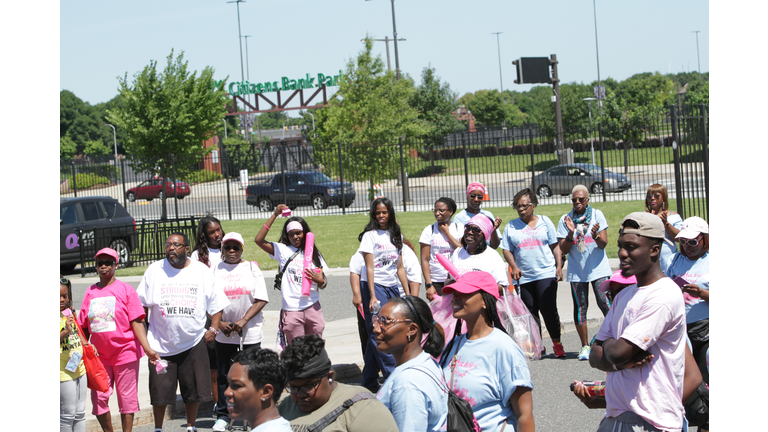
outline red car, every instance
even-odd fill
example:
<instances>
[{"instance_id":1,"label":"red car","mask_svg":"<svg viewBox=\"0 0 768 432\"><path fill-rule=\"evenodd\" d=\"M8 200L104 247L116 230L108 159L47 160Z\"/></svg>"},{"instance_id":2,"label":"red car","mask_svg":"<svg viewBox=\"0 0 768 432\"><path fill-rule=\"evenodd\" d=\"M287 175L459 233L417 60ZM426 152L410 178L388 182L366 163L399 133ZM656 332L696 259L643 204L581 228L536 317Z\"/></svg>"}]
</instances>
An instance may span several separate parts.
<instances>
[{"instance_id":1,"label":"red car","mask_svg":"<svg viewBox=\"0 0 768 432\"><path fill-rule=\"evenodd\" d=\"M136 187L129 189L126 193L126 197L131 203L138 199L145 199L150 202L155 198L162 199L163 195L162 186L163 178L156 177L141 183ZM191 194L191 189L188 183L180 181L176 181L175 185L169 179L166 183L165 192L168 197L174 197L181 199Z\"/></svg>"}]
</instances>

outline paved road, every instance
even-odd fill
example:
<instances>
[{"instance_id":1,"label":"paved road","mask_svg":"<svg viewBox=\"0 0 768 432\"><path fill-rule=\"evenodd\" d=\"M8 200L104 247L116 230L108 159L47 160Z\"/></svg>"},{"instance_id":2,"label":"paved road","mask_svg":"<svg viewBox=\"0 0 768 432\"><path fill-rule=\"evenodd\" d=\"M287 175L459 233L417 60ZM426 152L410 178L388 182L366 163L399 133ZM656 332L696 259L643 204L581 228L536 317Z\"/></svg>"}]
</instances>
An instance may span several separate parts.
<instances>
[{"instance_id":1,"label":"paved road","mask_svg":"<svg viewBox=\"0 0 768 432\"><path fill-rule=\"evenodd\" d=\"M605 380L605 373L591 368L587 362L576 360L576 352L568 352L567 359L556 359L551 354L551 339L545 338L544 342L550 354L541 360L530 363L531 378L534 385L533 396L534 407L533 408L536 430L540 432L594 432L604 416L604 409L588 409L569 391L569 384L575 380ZM196 426L198 431L206 431L211 429L215 420L211 412L199 412ZM164 421L164 430L184 432L186 423L184 417ZM561 338L566 347L578 346L578 336L572 327ZM134 432L154 432L153 424L133 428ZM594 321L589 327L590 334L595 334L599 325ZM352 384L360 385L359 379L346 382ZM694 432L697 428L690 428L689 432Z\"/></svg>"}]
</instances>

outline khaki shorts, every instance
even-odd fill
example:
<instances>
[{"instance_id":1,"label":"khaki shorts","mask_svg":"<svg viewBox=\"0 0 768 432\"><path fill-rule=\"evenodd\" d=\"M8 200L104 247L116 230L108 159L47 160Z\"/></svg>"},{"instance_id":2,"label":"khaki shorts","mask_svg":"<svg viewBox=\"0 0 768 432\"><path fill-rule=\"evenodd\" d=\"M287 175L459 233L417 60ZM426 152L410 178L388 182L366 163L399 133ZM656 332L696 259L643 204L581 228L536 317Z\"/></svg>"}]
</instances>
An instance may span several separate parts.
<instances>
[{"instance_id":1,"label":"khaki shorts","mask_svg":"<svg viewBox=\"0 0 768 432\"><path fill-rule=\"evenodd\" d=\"M176 392L177 382L184 403L196 403L212 401L212 392L208 354L204 338L195 346L189 350L172 356L160 357L164 360L168 361L167 374L157 374L155 365L149 362L149 388L151 405L156 406L174 405L176 401Z\"/></svg>"}]
</instances>

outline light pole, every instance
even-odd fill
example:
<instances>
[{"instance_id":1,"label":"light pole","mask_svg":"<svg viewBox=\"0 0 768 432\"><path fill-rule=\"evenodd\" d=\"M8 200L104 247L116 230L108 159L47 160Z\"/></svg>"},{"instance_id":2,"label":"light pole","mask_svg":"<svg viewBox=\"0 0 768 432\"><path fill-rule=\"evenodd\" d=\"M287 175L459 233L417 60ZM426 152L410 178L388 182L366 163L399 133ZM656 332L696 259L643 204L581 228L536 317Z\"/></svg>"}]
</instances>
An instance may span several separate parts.
<instances>
[{"instance_id":1,"label":"light pole","mask_svg":"<svg viewBox=\"0 0 768 432\"><path fill-rule=\"evenodd\" d=\"M396 76L399 81L400 78L399 60L398 51L397 36L395 16L394 0L391 0L392 10L393 27L394 43L395 54L396 70ZM367 0L365 1L371 1Z\"/></svg>"},{"instance_id":2,"label":"light pole","mask_svg":"<svg viewBox=\"0 0 768 432\"><path fill-rule=\"evenodd\" d=\"M502 32L496 32L490 34L495 34L497 37L497 41L498 55L499 61L500 81L500 92L504 93L503 92L502 71L500 55L500 51L499 34L504 33Z\"/></svg>"},{"instance_id":3,"label":"light pole","mask_svg":"<svg viewBox=\"0 0 768 432\"><path fill-rule=\"evenodd\" d=\"M245 48L246 60L246 78L249 82L250 79L249 74L249 68L248 47L247 38L253 36L249 35L242 36L245 40L246 50ZM251 130L249 134L248 133L248 138L247 142L252 143L252 135L253 131L252 128L252 124L251 126ZM248 97L249 104L251 101L251 95L249 92Z\"/></svg>"},{"instance_id":4,"label":"light pole","mask_svg":"<svg viewBox=\"0 0 768 432\"><path fill-rule=\"evenodd\" d=\"M593 143L593 132L591 116L591 102L597 98L584 98L583 101L588 101L589 109L589 116L590 128L591 138L590 142L591 152L592 165L596 165L595 163L595 159Z\"/></svg>"},{"instance_id":5,"label":"light pole","mask_svg":"<svg viewBox=\"0 0 768 432\"><path fill-rule=\"evenodd\" d=\"M117 184L117 180L118 166L117 168L118 162L117 150L116 139L116 130L114 126L110 124L104 124L104 126L109 126L113 129L114 147L115 169L116 175L115 180Z\"/></svg>"},{"instance_id":6,"label":"light pole","mask_svg":"<svg viewBox=\"0 0 768 432\"><path fill-rule=\"evenodd\" d=\"M386 35L384 39L371 39L369 40L376 41L384 41L386 46L387 56L387 61L388 71L391 71L390 58L389 43L390 39ZM405 41L407 39L402 38L398 39L401 41ZM368 39L361 39L361 41L365 41Z\"/></svg>"},{"instance_id":7,"label":"light pole","mask_svg":"<svg viewBox=\"0 0 768 432\"><path fill-rule=\"evenodd\" d=\"M227 133L227 123L226 118L222 121L224 121L225 129L225 141L228 138Z\"/></svg>"},{"instance_id":8,"label":"light pole","mask_svg":"<svg viewBox=\"0 0 768 432\"><path fill-rule=\"evenodd\" d=\"M596 9L596 0L593 0L593 9L595 29L595 34L596 56L597 65L598 85L598 96L601 96L601 84L599 64L599 59L598 36L597 28ZM600 108L600 116L602 119L602 113L603 109L602 98L598 98L598 104Z\"/></svg>"},{"instance_id":9,"label":"light pole","mask_svg":"<svg viewBox=\"0 0 768 432\"><path fill-rule=\"evenodd\" d=\"M238 32L240 49L241 71L241 80L245 82L245 77L243 63L243 57L242 40L240 23L239 8L239 3L246 1L244 0L233 0L226 3L236 3L237 7L238 25Z\"/></svg>"},{"instance_id":10,"label":"light pole","mask_svg":"<svg viewBox=\"0 0 768 432\"><path fill-rule=\"evenodd\" d=\"M701 31L693 31L691 32L696 33L697 52L697 56L698 68L699 75L701 75L700 64L699 52L698 33Z\"/></svg>"}]
</instances>

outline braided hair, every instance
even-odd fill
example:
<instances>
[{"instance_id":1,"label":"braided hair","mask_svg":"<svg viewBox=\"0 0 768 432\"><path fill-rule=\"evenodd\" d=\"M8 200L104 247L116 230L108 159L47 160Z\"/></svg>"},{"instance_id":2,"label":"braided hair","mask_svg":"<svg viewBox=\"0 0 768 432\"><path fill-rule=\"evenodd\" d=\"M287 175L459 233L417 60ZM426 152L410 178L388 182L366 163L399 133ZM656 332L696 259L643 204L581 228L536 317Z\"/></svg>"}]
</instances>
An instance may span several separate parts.
<instances>
[{"instance_id":1,"label":"braided hair","mask_svg":"<svg viewBox=\"0 0 768 432\"><path fill-rule=\"evenodd\" d=\"M207 227L212 223L216 223L221 227L222 233L222 238L226 234L223 229L219 220L209 213L205 217L201 218L197 227L195 238L195 245L192 251L198 251L198 260L210 268L208 245L208 240L206 234Z\"/></svg>"}]
</instances>

